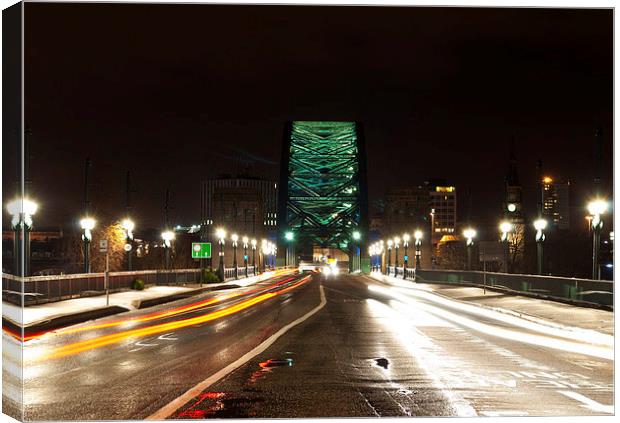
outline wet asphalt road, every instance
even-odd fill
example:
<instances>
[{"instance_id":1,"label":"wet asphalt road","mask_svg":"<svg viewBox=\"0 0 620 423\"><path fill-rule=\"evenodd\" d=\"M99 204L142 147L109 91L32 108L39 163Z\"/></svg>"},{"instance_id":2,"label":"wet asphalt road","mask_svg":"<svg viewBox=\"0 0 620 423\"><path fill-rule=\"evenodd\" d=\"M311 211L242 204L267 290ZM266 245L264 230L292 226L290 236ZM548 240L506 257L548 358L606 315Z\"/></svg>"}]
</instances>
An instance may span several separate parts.
<instances>
[{"instance_id":1,"label":"wet asphalt road","mask_svg":"<svg viewBox=\"0 0 620 423\"><path fill-rule=\"evenodd\" d=\"M572 340L569 346L561 336L540 333L487 315L464 310L361 276L342 275L328 278L318 274L299 286L299 278L268 289L268 285L284 281L286 277L227 292L246 293L213 305L160 319L61 335L50 334L26 344L25 400L27 420L141 419L147 417L227 365L238 359L282 328L317 307L321 300L320 285L324 289L326 304L317 313L291 329L260 354L194 396L168 417L175 418L380 416L422 416L585 415L613 413L613 361L605 357L606 350ZM142 336L137 335L62 357L44 358L66 345L165 323L175 324L181 320L229 309L259 296L266 290L281 293L237 312L217 319ZM219 292L126 314L125 319L148 315L224 294ZM112 316L82 326L116 321L120 316Z\"/></svg>"}]
</instances>

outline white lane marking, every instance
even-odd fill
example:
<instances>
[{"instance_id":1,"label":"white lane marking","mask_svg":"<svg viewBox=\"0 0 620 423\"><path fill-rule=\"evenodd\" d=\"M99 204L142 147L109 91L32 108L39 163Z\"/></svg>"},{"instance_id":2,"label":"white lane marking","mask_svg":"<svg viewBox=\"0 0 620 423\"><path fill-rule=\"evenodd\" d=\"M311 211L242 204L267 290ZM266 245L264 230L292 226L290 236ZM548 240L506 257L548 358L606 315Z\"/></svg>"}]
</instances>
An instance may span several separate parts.
<instances>
[{"instance_id":1,"label":"white lane marking","mask_svg":"<svg viewBox=\"0 0 620 423\"><path fill-rule=\"evenodd\" d=\"M588 408L593 411L597 412L601 412L610 414L614 414L614 405L604 405L597 402L581 394L571 391L557 391L557 392L584 404L580 407Z\"/></svg>"},{"instance_id":2,"label":"white lane marking","mask_svg":"<svg viewBox=\"0 0 620 423\"><path fill-rule=\"evenodd\" d=\"M521 416L525 416L529 415L529 413L524 411L514 410L506 410L502 411L491 411L481 412L480 414L487 417L500 417Z\"/></svg>"},{"instance_id":3,"label":"white lane marking","mask_svg":"<svg viewBox=\"0 0 620 423\"><path fill-rule=\"evenodd\" d=\"M256 356L263 352L288 331L311 317L323 308L326 303L326 299L323 287L324 286L320 285L321 300L318 306L299 318L285 326L266 340L234 362L228 365L206 379L199 383L177 398L146 418L145 420L163 420L170 416L193 398L200 394L204 390L231 372L243 365Z\"/></svg>"},{"instance_id":4,"label":"white lane marking","mask_svg":"<svg viewBox=\"0 0 620 423\"><path fill-rule=\"evenodd\" d=\"M128 351L129 353L138 351L142 349L143 348L136 348Z\"/></svg>"},{"instance_id":5,"label":"white lane marking","mask_svg":"<svg viewBox=\"0 0 620 423\"><path fill-rule=\"evenodd\" d=\"M136 342L135 345L143 347L153 346L157 346L158 344L147 343L143 343L140 341L138 342Z\"/></svg>"},{"instance_id":6,"label":"white lane marking","mask_svg":"<svg viewBox=\"0 0 620 423\"><path fill-rule=\"evenodd\" d=\"M178 340L178 338L170 337L168 336L173 335L173 332L170 332L172 333L168 333L160 336L156 339L164 340L168 340L171 341Z\"/></svg>"}]
</instances>

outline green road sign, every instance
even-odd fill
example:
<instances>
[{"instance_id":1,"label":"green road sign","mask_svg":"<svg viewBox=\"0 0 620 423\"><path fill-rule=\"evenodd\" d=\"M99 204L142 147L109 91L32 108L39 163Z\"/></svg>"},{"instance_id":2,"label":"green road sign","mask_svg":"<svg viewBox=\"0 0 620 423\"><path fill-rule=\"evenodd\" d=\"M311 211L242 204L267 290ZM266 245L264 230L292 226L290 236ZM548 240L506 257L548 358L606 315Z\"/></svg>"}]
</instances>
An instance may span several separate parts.
<instances>
[{"instance_id":1,"label":"green road sign","mask_svg":"<svg viewBox=\"0 0 620 423\"><path fill-rule=\"evenodd\" d=\"M208 243L204 242L202 243L192 243L192 258L199 258L197 259L206 258L211 258L211 243Z\"/></svg>"}]
</instances>

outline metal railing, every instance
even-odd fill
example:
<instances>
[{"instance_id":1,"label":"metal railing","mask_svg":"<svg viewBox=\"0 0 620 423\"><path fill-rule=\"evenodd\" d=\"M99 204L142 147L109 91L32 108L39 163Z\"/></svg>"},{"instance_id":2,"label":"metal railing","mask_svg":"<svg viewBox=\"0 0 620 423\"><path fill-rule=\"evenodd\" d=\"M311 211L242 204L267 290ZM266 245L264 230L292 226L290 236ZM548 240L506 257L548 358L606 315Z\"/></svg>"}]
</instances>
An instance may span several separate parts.
<instances>
[{"instance_id":1,"label":"metal railing","mask_svg":"<svg viewBox=\"0 0 620 423\"><path fill-rule=\"evenodd\" d=\"M420 282L457 284L493 288L553 299L566 300L574 300L613 307L613 281L584 279L549 276L500 273L477 271L433 270L423 270L407 269L407 279Z\"/></svg>"},{"instance_id":2,"label":"metal railing","mask_svg":"<svg viewBox=\"0 0 620 423\"><path fill-rule=\"evenodd\" d=\"M22 277L2 273L2 300L18 305L22 305L22 297L24 306L65 300L69 299L89 296L102 295L105 291L104 273L77 274ZM131 289L133 282L137 279L144 281L145 285L177 285L201 282L201 269L175 269L171 270L154 270L109 272L109 292L113 293ZM225 268L225 281L235 280L235 268ZM238 267L237 272L237 279L245 278L245 267ZM257 269L253 266L248 266L248 277L256 276Z\"/></svg>"}]
</instances>

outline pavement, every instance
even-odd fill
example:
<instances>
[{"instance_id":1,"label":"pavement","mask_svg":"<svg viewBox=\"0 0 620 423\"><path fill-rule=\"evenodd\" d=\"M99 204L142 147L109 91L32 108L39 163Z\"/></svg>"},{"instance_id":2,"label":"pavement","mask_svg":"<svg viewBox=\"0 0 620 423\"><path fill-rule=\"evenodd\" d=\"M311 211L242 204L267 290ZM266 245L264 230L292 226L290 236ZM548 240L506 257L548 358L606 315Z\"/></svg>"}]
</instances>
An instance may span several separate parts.
<instances>
[{"instance_id":1,"label":"pavement","mask_svg":"<svg viewBox=\"0 0 620 423\"><path fill-rule=\"evenodd\" d=\"M475 300L469 291L454 291L455 298L417 286L399 286L401 281L382 280L366 276L285 275L250 286L207 293L166 304L104 318L49 333L24 343L23 396L26 420L82 420L250 417L264 418L410 416L587 416L613 414L613 336L581 327L596 319L601 310L585 309L569 325L530 320L552 315L557 304L530 305L528 319L494 309L503 298ZM11 384L18 384L19 368L3 365L5 401L11 401ZM3 341L17 343L13 338L4 336Z\"/></svg>"},{"instance_id":2,"label":"pavement","mask_svg":"<svg viewBox=\"0 0 620 423\"><path fill-rule=\"evenodd\" d=\"M11 324L28 328L45 329L52 324L56 328L110 315L138 309L166 302L177 300L182 297L192 296L208 291L239 286L247 286L274 276L274 272L267 272L257 276L215 284L185 284L181 286L148 286L143 290L130 290L109 294L109 305L105 295L78 298L30 306L23 308L8 302L2 302L2 316Z\"/></svg>"},{"instance_id":3,"label":"pavement","mask_svg":"<svg viewBox=\"0 0 620 423\"><path fill-rule=\"evenodd\" d=\"M582 329L591 330L614 336L614 312L603 309L592 309L585 307L576 307L567 303L522 296L516 293L510 293L480 288L448 284L428 283L413 282L375 272L371 274L371 277L396 286L427 291L456 300L491 309L543 324L565 328L576 327Z\"/></svg>"}]
</instances>

